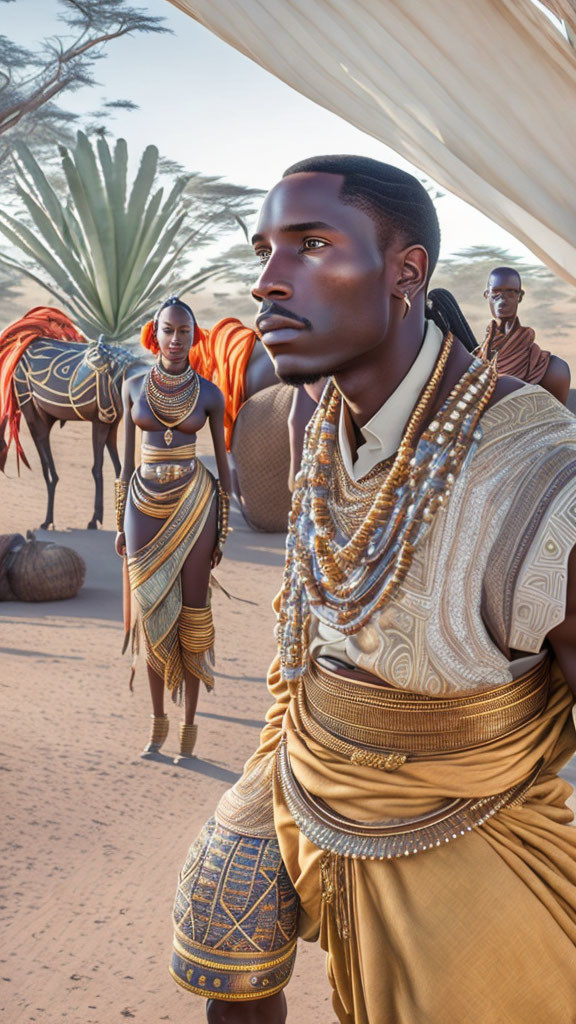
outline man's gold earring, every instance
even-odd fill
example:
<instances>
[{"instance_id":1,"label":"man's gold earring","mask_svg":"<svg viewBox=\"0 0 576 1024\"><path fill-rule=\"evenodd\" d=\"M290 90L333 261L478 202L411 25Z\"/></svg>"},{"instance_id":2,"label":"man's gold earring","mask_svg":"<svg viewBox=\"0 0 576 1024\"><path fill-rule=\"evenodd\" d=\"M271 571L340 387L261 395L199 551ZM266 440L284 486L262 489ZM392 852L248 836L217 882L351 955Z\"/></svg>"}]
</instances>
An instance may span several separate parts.
<instances>
[{"instance_id":1,"label":"man's gold earring","mask_svg":"<svg viewBox=\"0 0 576 1024\"><path fill-rule=\"evenodd\" d=\"M403 297L405 304L403 315L403 320L407 316L411 308L411 302L407 292L404 292Z\"/></svg>"}]
</instances>

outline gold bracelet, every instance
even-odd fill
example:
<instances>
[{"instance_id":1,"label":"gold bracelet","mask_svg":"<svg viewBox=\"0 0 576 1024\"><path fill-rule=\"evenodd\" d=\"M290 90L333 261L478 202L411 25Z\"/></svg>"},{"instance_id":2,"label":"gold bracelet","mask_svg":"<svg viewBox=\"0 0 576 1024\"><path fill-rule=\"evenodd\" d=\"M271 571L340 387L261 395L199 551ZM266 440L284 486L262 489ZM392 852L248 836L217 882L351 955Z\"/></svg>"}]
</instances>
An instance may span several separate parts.
<instances>
[{"instance_id":1,"label":"gold bracelet","mask_svg":"<svg viewBox=\"0 0 576 1024\"><path fill-rule=\"evenodd\" d=\"M115 500L116 522L117 532L122 533L124 524L124 515L127 501L128 489L128 483L120 479L116 479L114 485Z\"/></svg>"},{"instance_id":2,"label":"gold bracelet","mask_svg":"<svg viewBox=\"0 0 576 1024\"><path fill-rule=\"evenodd\" d=\"M217 546L221 549L225 543L229 530L229 521L230 495L221 486L218 482L218 535Z\"/></svg>"}]
</instances>

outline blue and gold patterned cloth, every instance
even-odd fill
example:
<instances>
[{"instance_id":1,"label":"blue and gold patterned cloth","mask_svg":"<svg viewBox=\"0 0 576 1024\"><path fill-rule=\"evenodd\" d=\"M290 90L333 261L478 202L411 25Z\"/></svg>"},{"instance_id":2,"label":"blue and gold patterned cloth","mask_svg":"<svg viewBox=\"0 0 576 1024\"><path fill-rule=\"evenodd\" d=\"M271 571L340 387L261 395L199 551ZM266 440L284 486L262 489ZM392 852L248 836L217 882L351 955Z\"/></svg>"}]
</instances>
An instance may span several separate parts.
<instances>
[{"instance_id":1,"label":"blue and gold patterned cloth","mask_svg":"<svg viewBox=\"0 0 576 1024\"><path fill-rule=\"evenodd\" d=\"M186 989L205 997L226 1000L254 999L274 994L286 985L292 972L296 953L299 901L281 858L277 840L243 836L222 828L211 818L192 845L180 876L174 908L175 937L171 972L175 980Z\"/></svg>"}]
</instances>

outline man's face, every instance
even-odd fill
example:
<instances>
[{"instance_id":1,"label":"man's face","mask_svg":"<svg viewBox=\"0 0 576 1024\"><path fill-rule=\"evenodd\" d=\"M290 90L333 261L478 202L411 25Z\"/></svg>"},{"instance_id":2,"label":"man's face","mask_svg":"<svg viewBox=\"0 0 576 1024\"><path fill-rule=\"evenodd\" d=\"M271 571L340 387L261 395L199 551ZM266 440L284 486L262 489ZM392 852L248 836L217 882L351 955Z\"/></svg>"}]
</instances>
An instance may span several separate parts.
<instances>
[{"instance_id":1,"label":"man's face","mask_svg":"<svg viewBox=\"0 0 576 1024\"><path fill-rule=\"evenodd\" d=\"M492 316L498 320L510 320L515 319L519 303L524 295L518 276L513 272L499 272L490 275L487 288L483 295L489 300L489 305Z\"/></svg>"},{"instance_id":2,"label":"man's face","mask_svg":"<svg viewBox=\"0 0 576 1024\"><path fill-rule=\"evenodd\" d=\"M389 322L390 291L397 273L393 257L381 252L375 221L360 209L342 202L339 197L343 181L342 176L324 173L302 173L285 178L271 190L264 202L253 241L255 251L264 268L251 294L261 303L257 321L263 343L273 360L278 377L293 382L331 375L383 343Z\"/></svg>"}]
</instances>

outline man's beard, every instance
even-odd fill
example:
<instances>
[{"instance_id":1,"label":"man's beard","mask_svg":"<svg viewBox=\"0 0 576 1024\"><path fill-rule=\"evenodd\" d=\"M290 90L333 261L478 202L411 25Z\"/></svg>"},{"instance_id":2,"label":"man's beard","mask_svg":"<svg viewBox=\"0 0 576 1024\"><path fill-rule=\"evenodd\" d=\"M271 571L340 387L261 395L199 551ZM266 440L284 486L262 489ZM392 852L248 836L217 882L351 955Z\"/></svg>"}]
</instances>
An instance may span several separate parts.
<instances>
[{"instance_id":1,"label":"man's beard","mask_svg":"<svg viewBox=\"0 0 576 1024\"><path fill-rule=\"evenodd\" d=\"M276 374L282 382L291 386L296 387L307 384L314 384L330 374L327 373L310 373L306 374Z\"/></svg>"}]
</instances>

